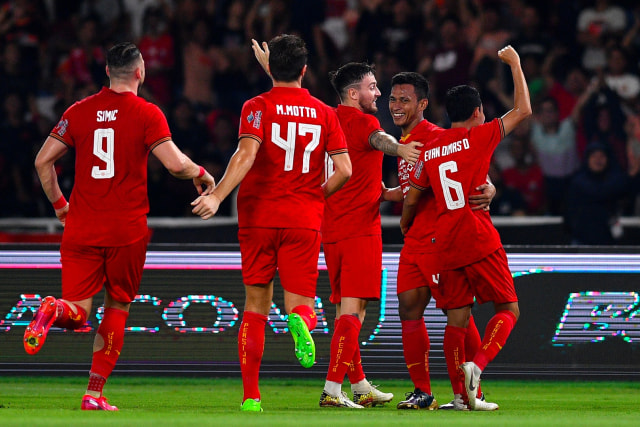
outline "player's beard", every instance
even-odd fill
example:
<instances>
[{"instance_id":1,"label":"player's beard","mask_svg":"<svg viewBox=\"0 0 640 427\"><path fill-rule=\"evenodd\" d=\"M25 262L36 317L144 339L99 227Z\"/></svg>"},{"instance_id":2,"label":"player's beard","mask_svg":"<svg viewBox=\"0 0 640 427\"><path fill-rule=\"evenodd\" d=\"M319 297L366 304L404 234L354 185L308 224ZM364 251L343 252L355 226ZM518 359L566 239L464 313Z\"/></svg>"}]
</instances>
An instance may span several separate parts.
<instances>
[{"instance_id":1,"label":"player's beard","mask_svg":"<svg viewBox=\"0 0 640 427\"><path fill-rule=\"evenodd\" d=\"M366 104L359 102L359 104L363 112L369 114L376 114L378 110L378 109L375 103L377 101L375 100L372 101Z\"/></svg>"}]
</instances>

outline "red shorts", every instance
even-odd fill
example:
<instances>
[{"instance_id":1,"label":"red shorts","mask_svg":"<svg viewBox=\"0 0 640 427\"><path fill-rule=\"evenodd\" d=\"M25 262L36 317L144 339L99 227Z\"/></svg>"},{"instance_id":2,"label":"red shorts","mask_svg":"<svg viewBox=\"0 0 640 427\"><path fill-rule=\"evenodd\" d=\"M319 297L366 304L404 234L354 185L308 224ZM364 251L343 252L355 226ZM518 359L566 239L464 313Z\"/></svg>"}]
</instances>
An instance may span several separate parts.
<instances>
[{"instance_id":1,"label":"red shorts","mask_svg":"<svg viewBox=\"0 0 640 427\"><path fill-rule=\"evenodd\" d=\"M318 274L317 267L320 249L321 237L318 231L307 229L284 229L247 227L239 229L238 235L242 261L242 272L244 284L249 286L263 284L267 284L272 281L277 269L282 287L288 292L307 297L315 298Z\"/></svg>"},{"instance_id":2,"label":"red shorts","mask_svg":"<svg viewBox=\"0 0 640 427\"><path fill-rule=\"evenodd\" d=\"M429 286L434 299L438 300L438 285L440 276L438 268L438 253L412 253L402 250L400 255L397 279L397 294L410 290L422 287Z\"/></svg>"},{"instance_id":3,"label":"red shorts","mask_svg":"<svg viewBox=\"0 0 640 427\"><path fill-rule=\"evenodd\" d=\"M146 257L148 238L146 236L136 242L122 247L103 247L85 246L63 241L60 249L62 269L62 298L71 301L80 301L94 296L104 287L114 300L123 303L129 303L133 301L138 293Z\"/></svg>"},{"instance_id":4,"label":"red shorts","mask_svg":"<svg viewBox=\"0 0 640 427\"><path fill-rule=\"evenodd\" d=\"M337 242L323 244L325 257L332 291L330 301L335 304L341 303L341 297L349 297L370 300L379 300L381 291L382 253L382 240L381 235L372 235L351 238Z\"/></svg>"},{"instance_id":5,"label":"red shorts","mask_svg":"<svg viewBox=\"0 0 640 427\"><path fill-rule=\"evenodd\" d=\"M490 255L477 262L458 269L443 271L441 275L440 288L441 299L436 299L436 307L446 309L455 309L474 304L474 296L478 303L482 304L488 302L501 303L518 302L514 284L504 249L501 247Z\"/></svg>"}]
</instances>

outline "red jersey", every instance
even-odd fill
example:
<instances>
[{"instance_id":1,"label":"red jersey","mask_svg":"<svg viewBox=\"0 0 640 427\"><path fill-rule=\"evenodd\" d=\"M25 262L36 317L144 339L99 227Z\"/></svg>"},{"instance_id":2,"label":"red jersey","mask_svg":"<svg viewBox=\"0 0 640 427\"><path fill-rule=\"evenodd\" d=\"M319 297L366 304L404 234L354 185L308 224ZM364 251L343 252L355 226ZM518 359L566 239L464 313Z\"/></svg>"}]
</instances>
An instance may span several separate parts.
<instances>
[{"instance_id":1,"label":"red jersey","mask_svg":"<svg viewBox=\"0 0 640 427\"><path fill-rule=\"evenodd\" d=\"M440 253L441 268L445 270L455 269L478 261L501 247L500 237L492 223L489 213L483 210L472 211L468 201L470 195L480 185L486 183L486 178L493 152L504 136L502 120L498 118L490 122L470 129L462 128L455 128L443 131L437 139L433 141L416 164L410 178L411 184L420 189L432 188L437 203L436 244Z\"/></svg>"},{"instance_id":2,"label":"red jersey","mask_svg":"<svg viewBox=\"0 0 640 427\"><path fill-rule=\"evenodd\" d=\"M70 207L63 235L64 240L88 246L114 247L127 245L147 235L146 215L149 209L147 190L147 161L149 152L159 144L172 139L165 116L158 107L130 92L117 93L105 87L98 93L73 104L63 115L61 120L51 132L50 136L75 149L75 180L70 199Z\"/></svg>"},{"instance_id":3,"label":"red jersey","mask_svg":"<svg viewBox=\"0 0 640 427\"><path fill-rule=\"evenodd\" d=\"M380 211L383 153L372 147L369 141L372 134L383 131L377 118L370 114L366 114L354 107L339 105L336 110L339 121L345 135L352 165L352 175L348 182L337 192L326 200L322 230L323 242L330 243L353 237L381 234ZM327 161L326 170L329 177L333 172L333 164L327 155Z\"/></svg>"},{"instance_id":4,"label":"red jersey","mask_svg":"<svg viewBox=\"0 0 640 427\"><path fill-rule=\"evenodd\" d=\"M436 210L435 199L431 190L427 189L420 198L416 212L416 216L413 223L408 232L404 237L404 246L403 250L413 253L430 253L436 251L436 246L433 240L435 236ZM401 138L400 143L405 144L415 141L423 142L423 147L419 148L424 152L444 129L425 120L423 120L411 130L411 133ZM399 180L404 197L410 188L409 178L413 167L398 156L398 168Z\"/></svg>"},{"instance_id":5,"label":"red jersey","mask_svg":"<svg viewBox=\"0 0 640 427\"><path fill-rule=\"evenodd\" d=\"M324 197L322 187L324 174L325 152L331 155L347 152L347 145L336 114L333 109L309 94L308 90L299 88L275 87L272 90L246 101L242 109L239 138L249 137L257 140L260 145L254 164L241 183L237 199L239 227L288 228L304 228L320 231L324 206Z\"/></svg>"}]
</instances>

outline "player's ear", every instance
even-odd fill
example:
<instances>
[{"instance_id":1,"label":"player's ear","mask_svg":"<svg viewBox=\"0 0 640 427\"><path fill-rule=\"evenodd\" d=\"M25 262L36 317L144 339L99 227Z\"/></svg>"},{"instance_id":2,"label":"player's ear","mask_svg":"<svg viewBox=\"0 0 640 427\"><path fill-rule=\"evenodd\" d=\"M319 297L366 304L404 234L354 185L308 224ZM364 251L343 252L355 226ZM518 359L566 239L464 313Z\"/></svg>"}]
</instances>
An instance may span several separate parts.
<instances>
[{"instance_id":1,"label":"player's ear","mask_svg":"<svg viewBox=\"0 0 640 427\"><path fill-rule=\"evenodd\" d=\"M105 66L105 69L106 75L110 77L109 67L107 66Z\"/></svg>"},{"instance_id":2,"label":"player's ear","mask_svg":"<svg viewBox=\"0 0 640 427\"><path fill-rule=\"evenodd\" d=\"M301 72L301 77L305 77L303 76L305 75L307 71L307 67L306 63L303 67L302 71Z\"/></svg>"},{"instance_id":3,"label":"player's ear","mask_svg":"<svg viewBox=\"0 0 640 427\"><path fill-rule=\"evenodd\" d=\"M428 99L424 98L419 101L418 104L419 109L423 111L426 110L429 102L428 103Z\"/></svg>"},{"instance_id":4,"label":"player's ear","mask_svg":"<svg viewBox=\"0 0 640 427\"><path fill-rule=\"evenodd\" d=\"M349 99L354 100L354 101L358 99L358 90L355 88L352 87L347 89L347 92Z\"/></svg>"},{"instance_id":5,"label":"player's ear","mask_svg":"<svg viewBox=\"0 0 640 427\"><path fill-rule=\"evenodd\" d=\"M142 68L140 67L136 67L135 71L135 75L136 79L141 79L142 77Z\"/></svg>"}]
</instances>

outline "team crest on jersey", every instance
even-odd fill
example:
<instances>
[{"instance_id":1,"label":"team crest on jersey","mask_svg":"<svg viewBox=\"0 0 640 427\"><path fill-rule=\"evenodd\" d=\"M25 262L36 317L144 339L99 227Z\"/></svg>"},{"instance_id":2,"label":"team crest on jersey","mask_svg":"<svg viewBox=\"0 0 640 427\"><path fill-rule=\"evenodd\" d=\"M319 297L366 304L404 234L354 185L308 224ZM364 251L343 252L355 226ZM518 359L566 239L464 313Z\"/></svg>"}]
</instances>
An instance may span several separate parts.
<instances>
[{"instance_id":1,"label":"team crest on jersey","mask_svg":"<svg viewBox=\"0 0 640 427\"><path fill-rule=\"evenodd\" d=\"M66 119L61 119L53 131L55 133L59 135L59 136L63 136L66 133L68 125L68 120Z\"/></svg>"}]
</instances>

